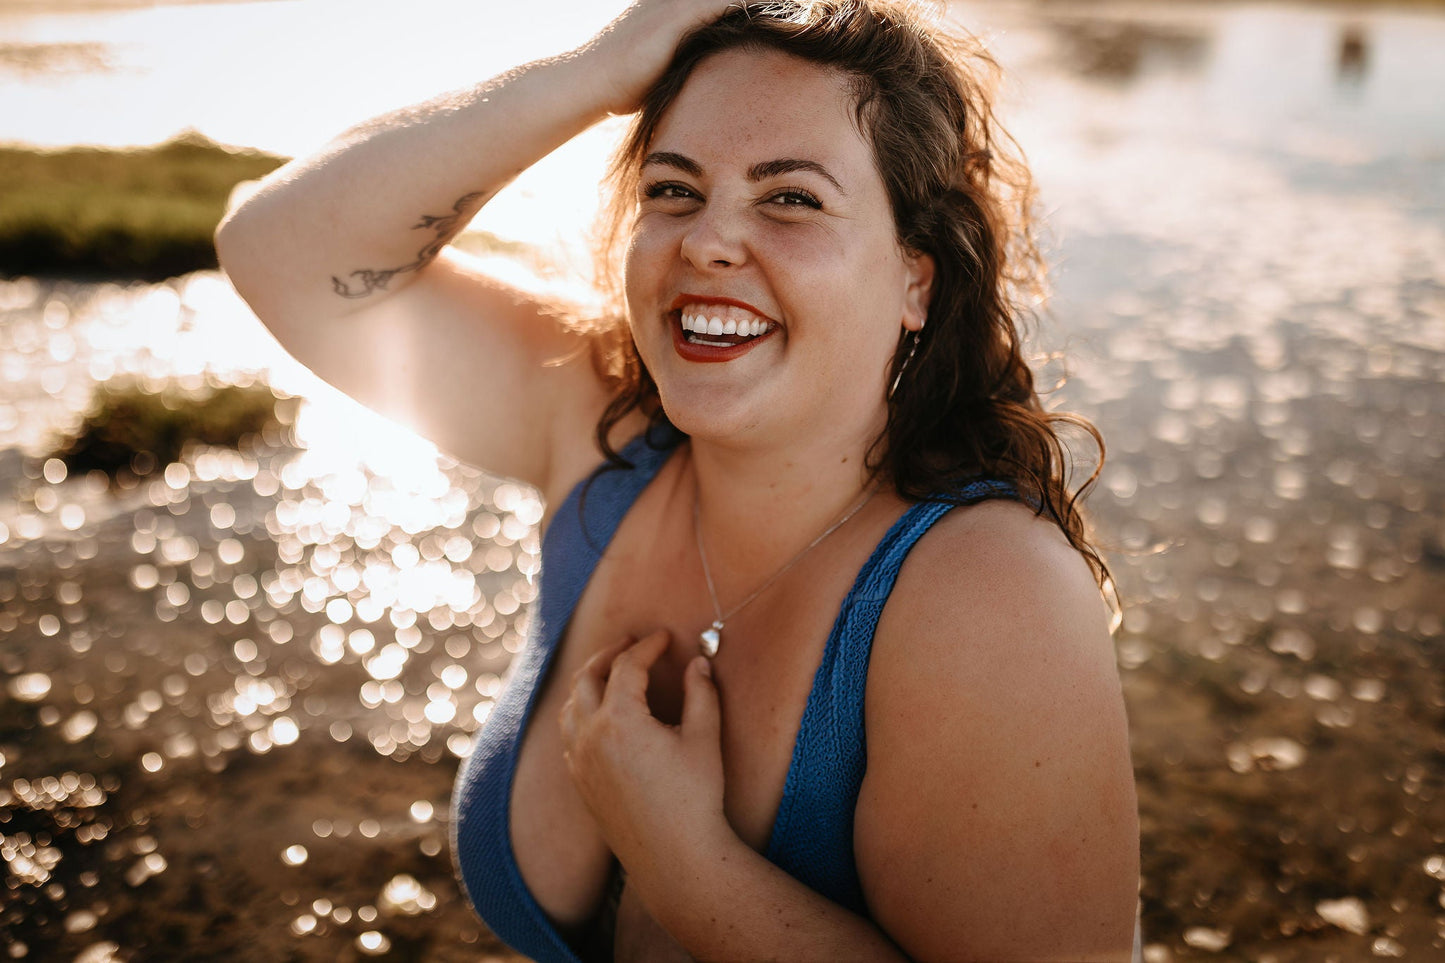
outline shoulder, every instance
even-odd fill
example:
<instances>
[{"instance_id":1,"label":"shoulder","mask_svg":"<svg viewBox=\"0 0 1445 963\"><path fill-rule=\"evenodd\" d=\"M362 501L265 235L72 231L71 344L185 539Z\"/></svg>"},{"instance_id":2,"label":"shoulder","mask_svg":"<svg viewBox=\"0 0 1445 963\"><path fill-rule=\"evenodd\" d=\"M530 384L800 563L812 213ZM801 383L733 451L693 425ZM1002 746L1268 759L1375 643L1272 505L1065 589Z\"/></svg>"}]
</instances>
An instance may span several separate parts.
<instances>
[{"instance_id":1,"label":"shoulder","mask_svg":"<svg viewBox=\"0 0 1445 963\"><path fill-rule=\"evenodd\" d=\"M944 650L932 654L946 657L956 647L948 634L918 631L930 623L944 624L962 620L971 625L987 625L996 631L1048 624L1074 629L1066 635L1080 643L1086 633L1097 647L1107 642L1107 611L1089 565L1054 524L1017 500L997 499L953 509L939 519L915 545L904 562L880 628L881 647L875 647L875 658L889 659L894 635L906 640L911 663L919 653L917 646L939 646ZM1030 655L1019 646L1055 650L1059 647L1052 635L1013 640L1006 648L1013 658ZM978 647L1003 644L974 638L972 659Z\"/></svg>"},{"instance_id":2,"label":"shoulder","mask_svg":"<svg viewBox=\"0 0 1445 963\"><path fill-rule=\"evenodd\" d=\"M1107 610L1089 566L1053 524L1017 501L995 500L952 510L918 541L903 565L875 635L868 687L869 734L890 732L901 703L957 712L962 698L971 713L990 715L1021 730L1053 726L1060 714L1033 714L1033 705L1118 703L1120 691Z\"/></svg>"},{"instance_id":3,"label":"shoulder","mask_svg":"<svg viewBox=\"0 0 1445 963\"><path fill-rule=\"evenodd\" d=\"M913 956L972 955L985 958L1110 958L1129 949L1137 887L1137 819L1124 710L1106 611L1089 567L1052 524L1016 502L993 501L948 512L917 544L904 564L875 636L865 705L869 766L858 804L855 840L865 892L878 922Z\"/></svg>"}]
</instances>

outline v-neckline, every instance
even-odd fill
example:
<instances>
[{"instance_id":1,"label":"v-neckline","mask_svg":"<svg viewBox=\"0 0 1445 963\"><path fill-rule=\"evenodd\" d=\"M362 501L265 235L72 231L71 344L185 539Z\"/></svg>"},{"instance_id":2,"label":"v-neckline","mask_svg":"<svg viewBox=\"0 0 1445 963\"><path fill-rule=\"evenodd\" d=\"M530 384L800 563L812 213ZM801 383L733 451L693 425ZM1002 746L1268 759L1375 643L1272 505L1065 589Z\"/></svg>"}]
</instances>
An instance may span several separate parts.
<instances>
[{"instance_id":1,"label":"v-neckline","mask_svg":"<svg viewBox=\"0 0 1445 963\"><path fill-rule=\"evenodd\" d=\"M580 544L586 547L587 559L585 575L570 579L562 598L547 593L547 573L544 568L539 603L543 609L544 653L515 738L514 752L518 754L534 709L547 682L553 663L570 628L573 615L607 549L629 513L678 450L679 443L661 449L649 443L647 432L634 438L618 453L634 467L626 469L601 466L575 485L555 515L542 541L544 557L548 541L557 537L560 526L572 525L581 530ZM825 684L830 663L839 657L840 631L870 574L886 556L888 548L916 511L930 503L916 503L908 506L890 526L858 571L833 620L818 665L812 670L809 691L793 739L782 793L774 813L764 854L771 860L781 844L780 830L799 779L806 731L815 724L821 687ZM627 475L617 479L628 493L625 500L608 501L606 517L591 520L583 509L590 487L615 471ZM560 624L546 615L559 611L567 613ZM512 787L508 785L507 803L510 814ZM515 865L515 853L508 853ZM511 850L509 824L508 845Z\"/></svg>"}]
</instances>

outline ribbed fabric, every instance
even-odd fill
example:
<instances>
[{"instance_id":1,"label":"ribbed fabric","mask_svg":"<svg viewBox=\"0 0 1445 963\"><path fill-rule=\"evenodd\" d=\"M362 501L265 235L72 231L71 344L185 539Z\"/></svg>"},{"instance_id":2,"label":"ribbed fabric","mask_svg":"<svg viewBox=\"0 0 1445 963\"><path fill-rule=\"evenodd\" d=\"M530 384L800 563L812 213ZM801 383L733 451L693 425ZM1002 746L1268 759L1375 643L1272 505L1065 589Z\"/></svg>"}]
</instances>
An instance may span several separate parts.
<instances>
[{"instance_id":1,"label":"ribbed fabric","mask_svg":"<svg viewBox=\"0 0 1445 963\"><path fill-rule=\"evenodd\" d=\"M509 804L521 739L547 671L582 591L626 512L671 453L672 447L652 447L641 435L619 453L636 467L601 471L573 489L556 514L543 539L537 603L527 644L513 663L511 677L458 776L453 792L451 821L452 849L464 890L488 927L509 946L541 963L581 963L577 955L551 923L522 880L511 843Z\"/></svg>"},{"instance_id":2,"label":"ribbed fabric","mask_svg":"<svg viewBox=\"0 0 1445 963\"><path fill-rule=\"evenodd\" d=\"M866 744L863 707L871 647L877 623L903 563L914 544L951 508L992 498L1015 497L1013 486L992 480L972 482L947 502L916 503L897 520L866 562L844 602L827 641L801 721L784 789L765 856L795 877L829 899L861 915L868 916L854 859L854 810L866 767Z\"/></svg>"},{"instance_id":3,"label":"ribbed fabric","mask_svg":"<svg viewBox=\"0 0 1445 963\"><path fill-rule=\"evenodd\" d=\"M621 451L634 469L602 471L572 491L558 511L543 541L539 596L528 645L513 664L512 677L459 774L452 800L452 849L464 889L484 922L508 945L542 963L580 963L579 957L551 924L522 880L511 844L509 804L522 735L549 666L583 589L626 513L669 456L678 438L671 436L656 444L639 437ZM892 526L861 571L834 624L804 712L766 857L808 886L853 911L866 915L853 853L853 812L866 764L863 703L873 632L902 564L913 544L952 507L998 497L1017 497L1012 486L1000 481L979 481L957 493L947 501L915 504Z\"/></svg>"}]
</instances>

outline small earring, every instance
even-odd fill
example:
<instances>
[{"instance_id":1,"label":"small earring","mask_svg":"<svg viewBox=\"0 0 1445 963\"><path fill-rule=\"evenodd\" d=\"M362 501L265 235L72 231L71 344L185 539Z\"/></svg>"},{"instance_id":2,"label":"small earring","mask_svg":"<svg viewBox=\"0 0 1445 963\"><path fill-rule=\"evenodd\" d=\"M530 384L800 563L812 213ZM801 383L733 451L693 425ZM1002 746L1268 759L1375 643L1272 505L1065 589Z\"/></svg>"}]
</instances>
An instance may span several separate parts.
<instances>
[{"instance_id":1,"label":"small earring","mask_svg":"<svg viewBox=\"0 0 1445 963\"><path fill-rule=\"evenodd\" d=\"M901 381L902 377L918 348L921 337L922 325L920 329L914 332L911 345L908 353L898 371L888 393L888 400L892 399Z\"/></svg>"}]
</instances>

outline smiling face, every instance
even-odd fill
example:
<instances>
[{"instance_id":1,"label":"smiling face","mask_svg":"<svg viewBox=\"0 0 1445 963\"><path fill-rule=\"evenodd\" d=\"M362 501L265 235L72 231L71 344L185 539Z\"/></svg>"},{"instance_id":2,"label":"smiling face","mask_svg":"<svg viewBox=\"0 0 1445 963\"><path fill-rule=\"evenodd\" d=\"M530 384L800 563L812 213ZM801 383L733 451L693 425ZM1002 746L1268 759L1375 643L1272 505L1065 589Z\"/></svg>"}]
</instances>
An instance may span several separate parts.
<instances>
[{"instance_id":1,"label":"smiling face","mask_svg":"<svg viewBox=\"0 0 1445 963\"><path fill-rule=\"evenodd\" d=\"M856 126L854 100L842 75L779 51L737 49L717 54L700 63L663 117L641 163L635 223L627 252L625 279L629 319L639 353L656 381L665 411L676 426L698 438L775 438L828 434L870 443L884 424L887 369L904 328L916 330L925 318L932 261L907 255L897 243L889 202L869 145Z\"/></svg>"}]
</instances>

